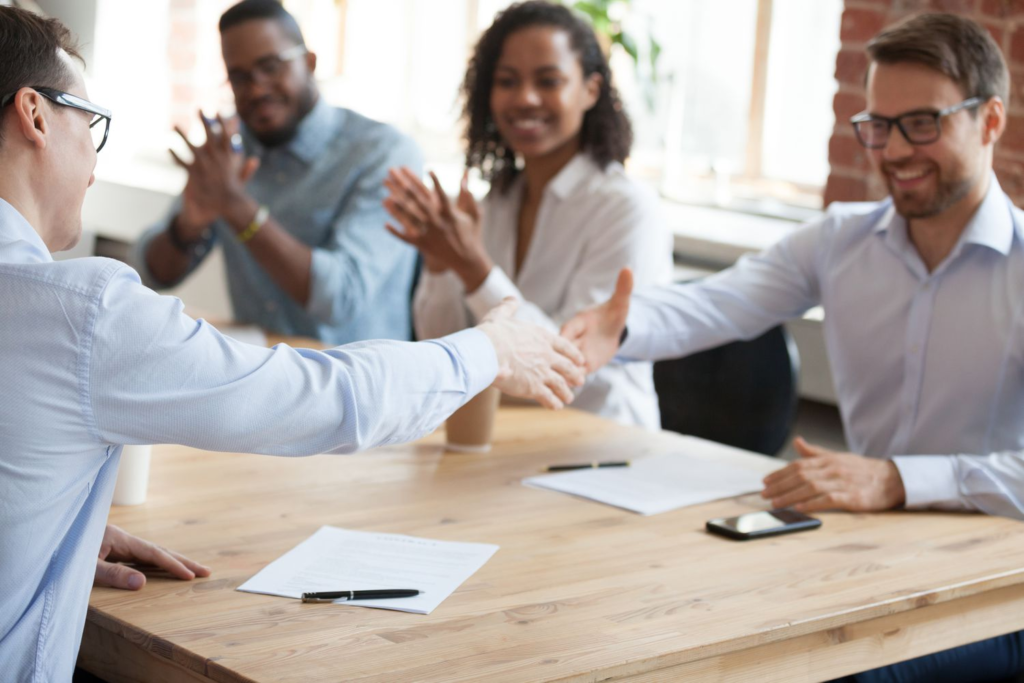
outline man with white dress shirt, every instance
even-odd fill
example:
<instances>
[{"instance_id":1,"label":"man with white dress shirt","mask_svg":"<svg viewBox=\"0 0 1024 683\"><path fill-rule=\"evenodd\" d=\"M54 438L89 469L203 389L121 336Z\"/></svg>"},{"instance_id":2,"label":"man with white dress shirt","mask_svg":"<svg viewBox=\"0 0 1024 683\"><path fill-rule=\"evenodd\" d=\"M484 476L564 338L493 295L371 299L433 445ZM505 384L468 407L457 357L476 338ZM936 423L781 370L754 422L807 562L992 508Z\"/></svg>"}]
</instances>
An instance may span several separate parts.
<instances>
[{"instance_id":1,"label":"man with white dress shirt","mask_svg":"<svg viewBox=\"0 0 1024 683\"><path fill-rule=\"evenodd\" d=\"M948 14L925 14L884 30L868 44L867 111L851 119L857 136L891 193L882 202L831 204L823 218L802 228L761 254L742 259L734 267L696 284L643 291L630 298L631 278L624 272L613 299L572 319L562 332L581 346L592 370L618 355L623 358L653 360L677 357L737 339L748 339L819 304L825 309L824 331L840 409L852 453L834 452L796 439L800 459L766 478L763 494L776 507L792 506L804 512L832 509L866 512L897 508L969 510L1024 519L1024 214L1012 204L992 173L993 149L1005 127L1010 76L999 50L986 29L969 20ZM1024 669L1024 639L1019 632L856 676L857 681L975 681L1003 679Z\"/></svg>"},{"instance_id":2,"label":"man with white dress shirt","mask_svg":"<svg viewBox=\"0 0 1024 683\"><path fill-rule=\"evenodd\" d=\"M72 677L93 579L106 577L105 560L148 560L173 568L181 579L205 573L204 568L105 526L123 444L178 443L206 449L296 456L319 453L342 453L411 440L432 430L453 411L489 384L557 408L572 398L571 387L582 383L582 356L569 342L539 327L513 320L514 302L506 302L474 328L430 342L364 342L320 352L280 346L269 349L242 344L183 314L181 301L145 289L134 270L110 259L88 258L54 262L49 253L71 248L81 235L81 208L112 114L87 100L83 79L71 59L76 52L70 33L61 24L12 7L0 7L0 278L0 514L0 677L5 681L68 681ZM230 141L214 135L215 153L231 154Z\"/></svg>"}]
</instances>

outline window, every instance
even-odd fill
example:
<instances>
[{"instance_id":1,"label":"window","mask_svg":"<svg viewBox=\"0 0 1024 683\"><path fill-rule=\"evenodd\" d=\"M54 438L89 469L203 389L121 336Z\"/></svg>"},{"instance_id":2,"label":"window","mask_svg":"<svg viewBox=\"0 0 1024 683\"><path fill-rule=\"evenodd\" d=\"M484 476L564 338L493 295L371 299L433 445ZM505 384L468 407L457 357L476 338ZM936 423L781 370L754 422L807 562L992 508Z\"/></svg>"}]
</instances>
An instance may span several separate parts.
<instances>
[{"instance_id":1,"label":"window","mask_svg":"<svg viewBox=\"0 0 1024 683\"><path fill-rule=\"evenodd\" d=\"M611 60L615 78L634 123L636 139L629 171L657 185L665 195L696 203L735 206L767 199L818 208L828 171L828 142L834 123L832 106L842 0L623 0L611 9L642 46L650 35L662 46L656 81L645 80L623 49L613 48ZM462 158L459 88L473 43L510 0L285 0L286 7L296 15L318 60L318 76L325 99L397 126L420 142L429 164L456 180ZM234 0L149 0L143 13L135 0L37 0L48 13L65 19L91 43L87 81L93 99L115 111L114 131L98 173L139 178L133 166L140 157L167 166L166 146L174 144L173 123L200 136L196 108L230 112L234 106L221 61L217 19Z\"/></svg>"},{"instance_id":2,"label":"window","mask_svg":"<svg viewBox=\"0 0 1024 683\"><path fill-rule=\"evenodd\" d=\"M834 73L843 0L732 0L726 4L715 0L635 0L630 20L652 26L663 51L659 61L659 79L654 109L644 106L633 71L620 61L615 69L638 132L634 170L656 177L664 194L699 203L738 205L767 198L818 208L828 172L828 144L834 122L832 102L836 87Z\"/></svg>"},{"instance_id":3,"label":"window","mask_svg":"<svg viewBox=\"0 0 1024 683\"><path fill-rule=\"evenodd\" d=\"M630 171L655 182L666 195L694 202L733 206L764 198L818 208L828 172L828 142L833 126L834 65L838 48L842 0L686 0L633 0L612 9L643 47L648 35L662 46L657 79L653 85L643 81L628 54L616 46L611 59L616 80L634 123L637 138ZM456 167L462 158L459 87L473 43L510 0L287 0L286 4L300 19L312 48L339 66L322 81L324 95L331 101L397 125L419 141L431 164Z\"/></svg>"}]
</instances>

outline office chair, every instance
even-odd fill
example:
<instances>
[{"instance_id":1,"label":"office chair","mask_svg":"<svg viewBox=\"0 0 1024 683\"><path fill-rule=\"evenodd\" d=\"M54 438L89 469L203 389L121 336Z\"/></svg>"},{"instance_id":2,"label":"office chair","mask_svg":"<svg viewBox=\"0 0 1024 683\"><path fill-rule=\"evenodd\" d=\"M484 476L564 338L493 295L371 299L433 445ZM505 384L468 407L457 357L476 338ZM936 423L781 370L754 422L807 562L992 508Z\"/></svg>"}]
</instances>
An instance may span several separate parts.
<instances>
[{"instance_id":1,"label":"office chair","mask_svg":"<svg viewBox=\"0 0 1024 683\"><path fill-rule=\"evenodd\" d=\"M794 342L783 326L777 326L754 340L734 342L678 359L657 362L654 366L654 380L660 406L662 428L773 456L778 454L787 441L796 414L799 355Z\"/></svg>"}]
</instances>

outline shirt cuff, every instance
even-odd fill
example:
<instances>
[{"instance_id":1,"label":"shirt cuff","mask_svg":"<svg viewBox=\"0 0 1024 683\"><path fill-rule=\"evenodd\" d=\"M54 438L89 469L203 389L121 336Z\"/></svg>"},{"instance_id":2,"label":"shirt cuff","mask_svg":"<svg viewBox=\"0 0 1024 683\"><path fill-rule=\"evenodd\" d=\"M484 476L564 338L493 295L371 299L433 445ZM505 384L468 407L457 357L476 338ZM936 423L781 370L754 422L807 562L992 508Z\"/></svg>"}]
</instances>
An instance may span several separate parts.
<instances>
[{"instance_id":1,"label":"shirt cuff","mask_svg":"<svg viewBox=\"0 0 1024 683\"><path fill-rule=\"evenodd\" d=\"M902 479L906 497L904 506L908 509L921 509L962 504L954 457L938 455L914 455L892 457Z\"/></svg>"},{"instance_id":2,"label":"shirt cuff","mask_svg":"<svg viewBox=\"0 0 1024 683\"><path fill-rule=\"evenodd\" d=\"M485 281L473 292L465 297L466 303L476 320L480 320L484 316L493 308L501 303L507 296L512 296L522 300L522 295L516 286L499 266L493 266Z\"/></svg>"},{"instance_id":3,"label":"shirt cuff","mask_svg":"<svg viewBox=\"0 0 1024 683\"><path fill-rule=\"evenodd\" d=\"M645 360L645 346L643 341L647 334L649 326L647 322L649 316L645 315L642 304L634 299L631 303L626 325L628 332L627 338L620 347L616 357L619 361L640 360Z\"/></svg>"},{"instance_id":4,"label":"shirt cuff","mask_svg":"<svg viewBox=\"0 0 1024 683\"><path fill-rule=\"evenodd\" d=\"M472 328L446 336L439 340L452 348L461 362L467 378L467 397L473 397L495 382L498 371L498 360L494 346L487 335L479 330Z\"/></svg>"}]
</instances>

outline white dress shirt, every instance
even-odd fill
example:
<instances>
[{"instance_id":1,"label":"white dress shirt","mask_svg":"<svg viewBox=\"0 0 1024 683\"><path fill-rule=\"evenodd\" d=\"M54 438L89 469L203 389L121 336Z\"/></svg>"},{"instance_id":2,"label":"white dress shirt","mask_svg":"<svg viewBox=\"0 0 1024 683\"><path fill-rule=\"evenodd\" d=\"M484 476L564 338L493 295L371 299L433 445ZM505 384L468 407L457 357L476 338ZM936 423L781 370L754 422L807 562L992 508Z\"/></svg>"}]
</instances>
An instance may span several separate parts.
<instances>
[{"instance_id":1,"label":"white dress shirt","mask_svg":"<svg viewBox=\"0 0 1024 683\"><path fill-rule=\"evenodd\" d=\"M0 679L7 681L71 681L123 444L176 443L212 450L288 455L346 452L414 439L430 431L471 396L492 383L498 370L493 346L483 333L471 329L433 343L363 342L322 352L279 346L269 350L227 339L205 322L185 316L179 299L161 296L142 286L135 271L115 260L91 258L54 262L37 233L12 206L0 199L0 449Z\"/></svg>"},{"instance_id":2,"label":"white dress shirt","mask_svg":"<svg viewBox=\"0 0 1024 683\"><path fill-rule=\"evenodd\" d=\"M877 203L831 204L824 218L785 238L762 254L743 258L736 266L692 285L643 291L633 298L622 357L656 359L682 356L735 339L748 339L821 303L825 309L824 332L841 413L852 451L864 455L894 459L906 487L906 507L971 510L1024 519L1024 229L1024 214L1012 204L992 175L988 193L949 256L930 274L908 237L906 221L895 212L890 199Z\"/></svg>"},{"instance_id":3,"label":"white dress shirt","mask_svg":"<svg viewBox=\"0 0 1024 683\"><path fill-rule=\"evenodd\" d=\"M424 271L415 295L414 322L419 339L438 337L470 326L504 298L511 295L522 301L518 316L555 331L577 312L610 298L620 268L632 267L638 286L669 282L672 263L671 240L657 211L657 200L653 193L627 177L620 163L613 163L603 170L586 154L578 154L547 184L538 210L533 237L519 273L515 274L519 210L524 182L521 175L505 194L493 188L482 204L484 246L495 265L483 284L468 297L460 279L450 271L437 275ZM660 426L660 415L649 362L634 362L607 366L591 376L577 394L573 406L628 424L638 424L655 430Z\"/></svg>"}]
</instances>

